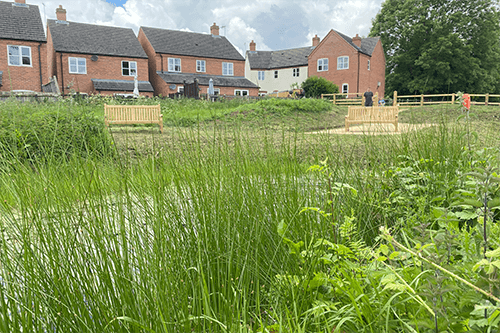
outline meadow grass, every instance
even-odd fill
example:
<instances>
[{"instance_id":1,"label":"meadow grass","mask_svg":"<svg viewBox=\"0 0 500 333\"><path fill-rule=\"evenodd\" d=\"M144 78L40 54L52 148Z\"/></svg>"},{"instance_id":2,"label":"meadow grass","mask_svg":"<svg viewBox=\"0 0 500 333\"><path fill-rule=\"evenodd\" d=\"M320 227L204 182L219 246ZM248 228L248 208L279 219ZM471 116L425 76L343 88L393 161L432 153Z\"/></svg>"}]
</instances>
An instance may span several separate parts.
<instances>
[{"instance_id":1,"label":"meadow grass","mask_svg":"<svg viewBox=\"0 0 500 333\"><path fill-rule=\"evenodd\" d=\"M395 136L346 136L304 133L304 128L320 128L325 125L313 117L305 124L294 126L294 122L307 118L301 110L282 115L281 121L274 115L249 115L251 105L235 105L230 113L242 114L237 120L201 122L198 114L192 126L171 126L165 135L159 135L156 128L111 130L108 147L78 145L78 153L64 155L32 155L26 159L22 148L3 148L3 166L0 172L1 227L0 250L0 332L311 332L332 332L339 324L334 319L315 315L311 305L322 298L318 291L303 295L294 288L284 286L277 277L291 277L316 272L321 266L297 261L276 229L285 221L287 237L295 242L301 240L307 245L319 238L331 240L338 236L335 224L352 217L361 240L370 246L375 246L381 224L403 230L406 217L415 215L430 203L411 202L421 190L431 200L449 190L443 184L453 180L458 170L466 170L469 162L464 156L465 139L463 126L442 121L439 126ZM434 175L434 185L420 189L407 181L424 170ZM477 123L485 134L475 147L498 145L498 134ZM65 137L51 141L37 139L42 151L54 151ZM328 175L308 171L309 166L326 161ZM331 214L325 217L309 211L301 212L304 207L317 207ZM349 184L355 190L356 196L330 187ZM86 130L73 132L71 143L86 139ZM16 105L10 112L28 111L29 105ZM368 302L360 298L358 303L370 311ZM400 173L400 178L386 178L387 173ZM335 111L318 111L338 118ZM85 108L85 103L72 109Z\"/></svg>"}]
</instances>

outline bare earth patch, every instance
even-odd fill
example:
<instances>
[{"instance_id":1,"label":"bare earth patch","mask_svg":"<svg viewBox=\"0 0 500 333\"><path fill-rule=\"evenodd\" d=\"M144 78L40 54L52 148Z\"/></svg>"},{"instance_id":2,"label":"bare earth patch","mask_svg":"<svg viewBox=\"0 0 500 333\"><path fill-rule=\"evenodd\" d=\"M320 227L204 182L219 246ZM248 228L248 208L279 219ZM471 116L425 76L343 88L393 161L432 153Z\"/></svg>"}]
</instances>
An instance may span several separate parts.
<instances>
[{"instance_id":1,"label":"bare earth patch","mask_svg":"<svg viewBox=\"0 0 500 333\"><path fill-rule=\"evenodd\" d=\"M418 124L398 123L398 132L395 132L395 128L393 124L371 124L351 125L348 132L345 131L345 127L341 127L333 129L320 131L310 132L307 134L320 134L324 133L333 134L360 135L386 135L399 134L411 131L429 127L433 126L437 126L437 124Z\"/></svg>"}]
</instances>

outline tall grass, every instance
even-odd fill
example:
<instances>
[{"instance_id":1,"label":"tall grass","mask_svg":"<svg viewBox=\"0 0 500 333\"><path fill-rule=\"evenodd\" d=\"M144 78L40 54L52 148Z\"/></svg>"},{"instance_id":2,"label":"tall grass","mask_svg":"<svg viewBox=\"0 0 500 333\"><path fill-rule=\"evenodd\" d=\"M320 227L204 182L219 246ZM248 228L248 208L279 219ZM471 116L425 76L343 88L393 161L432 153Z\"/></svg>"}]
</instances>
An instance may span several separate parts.
<instances>
[{"instance_id":1,"label":"tall grass","mask_svg":"<svg viewBox=\"0 0 500 333\"><path fill-rule=\"evenodd\" d=\"M418 159L432 159L443 163L433 165L443 181L464 163L460 155L463 139L459 129L443 125L437 128L398 136L349 138L347 142L338 137L320 135L312 137L301 133L263 129L260 133L248 132L236 126L215 126L208 132L199 127L173 131L170 143L156 143L163 148L153 154L139 157L132 163L124 156L117 160L115 152L105 151L98 159L76 154L70 158L24 162L21 155L10 155L7 162L18 167L5 169L0 175L1 194L0 283L0 332L258 332L274 325L276 332L285 332L284 326L294 328L293 332L306 332L311 325L303 320L312 300L299 295L280 294L276 277L282 275L299 275L316 268L296 262L276 230L281 221L286 221L289 238L307 243L318 238L333 239L332 221L355 215L360 235L367 244L373 243L380 225L397 225L407 210L393 209L381 203L399 188L399 184L386 183L382 175L392 169ZM350 185L357 190L357 196L342 196L328 204L328 181L322 176L306 171L310 165L326 159L333 182ZM320 206L333 213L330 220L311 213L300 213L303 208ZM336 327L314 318L316 330L329 333ZM440 187L429 188L429 195L439 194ZM47 142L44 149L54 147Z\"/></svg>"}]
</instances>

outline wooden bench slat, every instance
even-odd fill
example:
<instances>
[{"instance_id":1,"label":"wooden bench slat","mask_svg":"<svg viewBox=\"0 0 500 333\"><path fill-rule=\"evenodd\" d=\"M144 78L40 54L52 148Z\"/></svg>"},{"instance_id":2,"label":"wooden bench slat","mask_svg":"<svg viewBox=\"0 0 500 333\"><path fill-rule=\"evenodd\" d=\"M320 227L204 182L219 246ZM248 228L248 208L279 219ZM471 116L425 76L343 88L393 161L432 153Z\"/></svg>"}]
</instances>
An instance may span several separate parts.
<instances>
[{"instance_id":1,"label":"wooden bench slat","mask_svg":"<svg viewBox=\"0 0 500 333\"><path fill-rule=\"evenodd\" d=\"M161 108L160 104L156 105L109 105L105 104L104 107L105 119L105 123L108 128L110 124L153 124L157 123L160 127L160 132L163 133L163 118L161 112Z\"/></svg>"},{"instance_id":2,"label":"wooden bench slat","mask_svg":"<svg viewBox=\"0 0 500 333\"><path fill-rule=\"evenodd\" d=\"M345 116L345 132L349 131L349 127L351 124L370 123L390 123L394 124L396 133L398 130L398 120L399 106L374 106L370 107L360 106L348 106L348 115Z\"/></svg>"}]
</instances>

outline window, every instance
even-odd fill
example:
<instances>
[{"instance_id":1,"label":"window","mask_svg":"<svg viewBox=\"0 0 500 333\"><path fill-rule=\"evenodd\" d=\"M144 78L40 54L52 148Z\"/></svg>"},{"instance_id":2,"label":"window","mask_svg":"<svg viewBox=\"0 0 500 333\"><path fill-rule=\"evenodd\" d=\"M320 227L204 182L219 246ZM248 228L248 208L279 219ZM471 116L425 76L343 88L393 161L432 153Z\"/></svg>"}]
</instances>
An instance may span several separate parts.
<instances>
[{"instance_id":1,"label":"window","mask_svg":"<svg viewBox=\"0 0 500 333\"><path fill-rule=\"evenodd\" d=\"M294 68L293 71L293 77L298 77L299 75L299 68Z\"/></svg>"},{"instance_id":2,"label":"window","mask_svg":"<svg viewBox=\"0 0 500 333\"><path fill-rule=\"evenodd\" d=\"M234 93L235 91L235 96L247 96L249 95L249 91L247 90L235 90Z\"/></svg>"},{"instance_id":3,"label":"window","mask_svg":"<svg viewBox=\"0 0 500 333\"><path fill-rule=\"evenodd\" d=\"M343 94L347 94L348 92L348 84L343 84L342 87L342 92Z\"/></svg>"},{"instance_id":4,"label":"window","mask_svg":"<svg viewBox=\"0 0 500 333\"><path fill-rule=\"evenodd\" d=\"M178 93L184 93L184 86L178 86Z\"/></svg>"},{"instance_id":5,"label":"window","mask_svg":"<svg viewBox=\"0 0 500 333\"><path fill-rule=\"evenodd\" d=\"M137 73L137 62L131 61L122 61L122 75L125 76L135 76Z\"/></svg>"},{"instance_id":6,"label":"window","mask_svg":"<svg viewBox=\"0 0 500 333\"><path fill-rule=\"evenodd\" d=\"M196 71L199 72L206 72L206 64L205 60L197 60L196 63Z\"/></svg>"},{"instance_id":7,"label":"window","mask_svg":"<svg viewBox=\"0 0 500 333\"><path fill-rule=\"evenodd\" d=\"M258 71L258 80L261 81L265 79L265 72L263 71Z\"/></svg>"},{"instance_id":8,"label":"window","mask_svg":"<svg viewBox=\"0 0 500 333\"><path fill-rule=\"evenodd\" d=\"M31 61L31 47L21 46L8 45L8 61L9 65L14 66L32 66Z\"/></svg>"},{"instance_id":9,"label":"window","mask_svg":"<svg viewBox=\"0 0 500 333\"><path fill-rule=\"evenodd\" d=\"M370 70L370 60L368 60L368 62L367 69Z\"/></svg>"},{"instance_id":10,"label":"window","mask_svg":"<svg viewBox=\"0 0 500 333\"><path fill-rule=\"evenodd\" d=\"M69 73L76 74L86 74L86 60L85 58L81 58L69 57Z\"/></svg>"},{"instance_id":11,"label":"window","mask_svg":"<svg viewBox=\"0 0 500 333\"><path fill-rule=\"evenodd\" d=\"M317 64L317 70L320 71L328 71L328 58L324 58L322 59L318 59Z\"/></svg>"},{"instance_id":12,"label":"window","mask_svg":"<svg viewBox=\"0 0 500 333\"><path fill-rule=\"evenodd\" d=\"M223 75L228 75L232 76L233 74L233 63L222 62L223 70Z\"/></svg>"},{"instance_id":13,"label":"window","mask_svg":"<svg viewBox=\"0 0 500 333\"><path fill-rule=\"evenodd\" d=\"M214 95L220 95L220 88L214 88ZM209 91L209 88L207 88L207 95Z\"/></svg>"},{"instance_id":14,"label":"window","mask_svg":"<svg viewBox=\"0 0 500 333\"><path fill-rule=\"evenodd\" d=\"M342 56L337 58L337 69L339 70L344 69L348 69L349 67L349 57L347 56Z\"/></svg>"},{"instance_id":15,"label":"window","mask_svg":"<svg viewBox=\"0 0 500 333\"><path fill-rule=\"evenodd\" d=\"M275 79L278 78L278 71L274 71L274 77Z\"/></svg>"},{"instance_id":16,"label":"window","mask_svg":"<svg viewBox=\"0 0 500 333\"><path fill-rule=\"evenodd\" d=\"M168 71L171 72L181 72L181 59L179 58L168 58Z\"/></svg>"}]
</instances>

